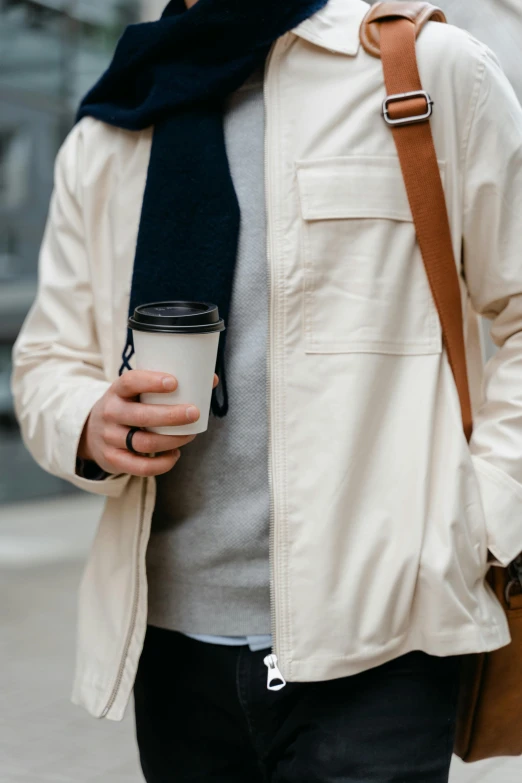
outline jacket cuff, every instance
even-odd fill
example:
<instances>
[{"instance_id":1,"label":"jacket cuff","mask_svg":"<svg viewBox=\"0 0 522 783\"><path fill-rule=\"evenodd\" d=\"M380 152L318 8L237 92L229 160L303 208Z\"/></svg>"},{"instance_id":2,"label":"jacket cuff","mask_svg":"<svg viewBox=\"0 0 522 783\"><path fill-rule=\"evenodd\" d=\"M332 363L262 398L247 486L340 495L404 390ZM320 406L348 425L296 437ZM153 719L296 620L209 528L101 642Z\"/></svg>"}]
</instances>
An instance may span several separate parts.
<instances>
[{"instance_id":1,"label":"jacket cuff","mask_svg":"<svg viewBox=\"0 0 522 783\"><path fill-rule=\"evenodd\" d=\"M107 474L103 477L91 477L88 473L85 477L77 472L77 454L80 440L85 424L92 409L110 387L110 383L103 381L90 381L89 385L84 385L71 394L68 400L68 415L59 418L57 424L58 444L55 459L57 468L56 473L77 487L93 494L109 497L117 497L121 496L131 476L124 474L117 475Z\"/></svg>"},{"instance_id":2,"label":"jacket cuff","mask_svg":"<svg viewBox=\"0 0 522 783\"><path fill-rule=\"evenodd\" d=\"M488 548L499 564L505 567L518 557L522 550L522 487L508 475L490 463L479 457L472 456L480 489L488 537Z\"/></svg>"}]
</instances>

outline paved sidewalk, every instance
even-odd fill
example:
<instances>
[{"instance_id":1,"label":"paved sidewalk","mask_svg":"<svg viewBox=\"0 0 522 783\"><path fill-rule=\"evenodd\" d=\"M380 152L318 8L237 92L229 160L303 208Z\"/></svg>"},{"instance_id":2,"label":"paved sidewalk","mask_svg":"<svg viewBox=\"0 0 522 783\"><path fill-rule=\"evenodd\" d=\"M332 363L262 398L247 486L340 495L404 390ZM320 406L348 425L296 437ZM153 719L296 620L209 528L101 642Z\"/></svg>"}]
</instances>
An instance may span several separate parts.
<instances>
[{"instance_id":1,"label":"paved sidewalk","mask_svg":"<svg viewBox=\"0 0 522 783\"><path fill-rule=\"evenodd\" d=\"M74 656L74 636L76 593L84 560L94 533L100 508L100 500L82 496L73 497L14 506L0 506L0 622L2 630L0 638L0 692L2 696L2 709L0 713L0 782L6 783L142 783L135 744L132 708L122 723L95 720L69 702ZM518 783L522 778L522 761L503 761L469 766L455 763L450 783Z\"/></svg>"},{"instance_id":2,"label":"paved sidewalk","mask_svg":"<svg viewBox=\"0 0 522 783\"><path fill-rule=\"evenodd\" d=\"M123 723L94 720L69 701L73 673L76 595L85 556L94 533L100 502L81 495L77 495L55 501L42 501L24 505L0 507L0 622L2 630L0 638L0 692L3 696L0 714L0 783L142 783L134 740L134 728L131 711Z\"/></svg>"}]
</instances>

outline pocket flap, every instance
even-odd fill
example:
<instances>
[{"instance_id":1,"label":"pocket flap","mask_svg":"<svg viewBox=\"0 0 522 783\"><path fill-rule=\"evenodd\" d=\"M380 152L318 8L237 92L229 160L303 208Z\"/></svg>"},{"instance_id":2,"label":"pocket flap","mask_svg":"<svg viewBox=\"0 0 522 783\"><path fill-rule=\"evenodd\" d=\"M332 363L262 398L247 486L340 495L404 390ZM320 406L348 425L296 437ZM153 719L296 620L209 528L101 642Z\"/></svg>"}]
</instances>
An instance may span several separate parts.
<instances>
[{"instance_id":1,"label":"pocket flap","mask_svg":"<svg viewBox=\"0 0 522 783\"><path fill-rule=\"evenodd\" d=\"M355 156L296 161L301 204L302 215L305 220L372 218L380 218L412 222L412 216L399 162L396 157ZM439 162L439 167L444 181L444 163Z\"/></svg>"}]
</instances>

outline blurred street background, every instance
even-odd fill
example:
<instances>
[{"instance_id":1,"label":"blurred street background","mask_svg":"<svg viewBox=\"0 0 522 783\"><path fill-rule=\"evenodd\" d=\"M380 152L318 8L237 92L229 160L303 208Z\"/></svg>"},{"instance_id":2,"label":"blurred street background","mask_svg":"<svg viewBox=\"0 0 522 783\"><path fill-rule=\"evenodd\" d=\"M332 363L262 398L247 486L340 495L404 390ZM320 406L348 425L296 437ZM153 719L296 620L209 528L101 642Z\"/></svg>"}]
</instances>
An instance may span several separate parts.
<instances>
[{"instance_id":1,"label":"blurred street background","mask_svg":"<svg viewBox=\"0 0 522 783\"><path fill-rule=\"evenodd\" d=\"M100 515L100 501L83 495L39 469L24 450L14 417L9 382L12 345L34 297L37 279L37 260L52 184L54 158L60 145L72 125L78 101L106 67L121 29L130 22L156 18L166 3L160 0L0 0L0 681L0 783L138 783L142 780L136 754L132 708L122 724L94 720L69 702L74 656L76 594L83 565ZM469 30L495 50L521 99L522 0L442 0L449 21ZM513 783L522 779L522 761L503 760L466 767L455 761L451 783ZM491 354L492 346L485 337L486 350Z\"/></svg>"}]
</instances>

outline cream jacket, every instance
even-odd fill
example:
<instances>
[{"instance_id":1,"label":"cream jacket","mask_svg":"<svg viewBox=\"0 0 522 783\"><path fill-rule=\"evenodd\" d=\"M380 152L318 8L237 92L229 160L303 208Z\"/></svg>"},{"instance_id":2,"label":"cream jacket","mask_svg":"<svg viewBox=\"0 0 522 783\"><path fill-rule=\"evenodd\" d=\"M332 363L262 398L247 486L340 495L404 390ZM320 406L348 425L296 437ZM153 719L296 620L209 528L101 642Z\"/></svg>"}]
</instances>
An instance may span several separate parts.
<instances>
[{"instance_id":1,"label":"cream jacket","mask_svg":"<svg viewBox=\"0 0 522 783\"><path fill-rule=\"evenodd\" d=\"M470 447L463 436L458 399L419 250L393 139L379 112L385 94L381 63L360 49L357 31L368 6L359 0L331 0L324 9L273 45L266 74L266 184L270 286L269 375L269 454L273 633L280 669L289 682L327 680L361 672L416 648L438 656L493 650L511 641L504 613L485 581L488 547L503 566L522 551L522 111L494 56L486 47L456 28L431 22L420 36L418 47L422 81L435 102L433 129L459 268L476 426ZM147 624L147 581L145 555L155 498L155 482L122 474L94 483L75 476L76 448L89 411L117 376L125 333L133 261L152 132L124 132L87 118L73 129L57 158L55 190L41 255L39 293L15 347L13 388L25 443L43 469L108 498L80 588L76 672L72 699L95 716L121 720L131 694ZM478 313L491 320L491 335L499 350L483 369Z\"/></svg>"}]
</instances>

